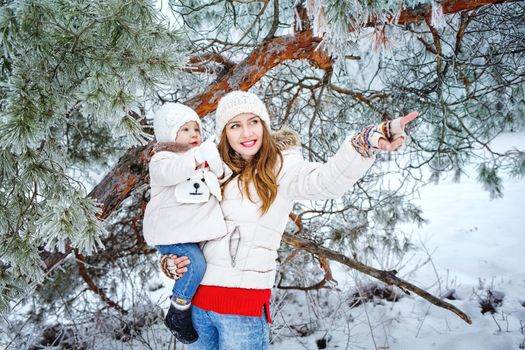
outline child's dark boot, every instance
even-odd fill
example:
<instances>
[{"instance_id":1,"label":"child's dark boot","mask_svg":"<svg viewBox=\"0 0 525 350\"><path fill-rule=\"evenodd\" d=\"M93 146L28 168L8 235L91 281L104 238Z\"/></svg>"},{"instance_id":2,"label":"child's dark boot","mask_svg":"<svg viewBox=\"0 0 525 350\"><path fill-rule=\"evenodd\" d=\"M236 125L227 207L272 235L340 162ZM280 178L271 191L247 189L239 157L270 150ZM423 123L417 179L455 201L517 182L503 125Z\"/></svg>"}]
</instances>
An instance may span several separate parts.
<instances>
[{"instance_id":1,"label":"child's dark boot","mask_svg":"<svg viewBox=\"0 0 525 350\"><path fill-rule=\"evenodd\" d=\"M170 330L173 335L182 343L186 344L190 344L194 342L198 339L198 335L192 324L191 309L190 305L181 305L177 304L172 300L168 311L165 318L165 324Z\"/></svg>"}]
</instances>

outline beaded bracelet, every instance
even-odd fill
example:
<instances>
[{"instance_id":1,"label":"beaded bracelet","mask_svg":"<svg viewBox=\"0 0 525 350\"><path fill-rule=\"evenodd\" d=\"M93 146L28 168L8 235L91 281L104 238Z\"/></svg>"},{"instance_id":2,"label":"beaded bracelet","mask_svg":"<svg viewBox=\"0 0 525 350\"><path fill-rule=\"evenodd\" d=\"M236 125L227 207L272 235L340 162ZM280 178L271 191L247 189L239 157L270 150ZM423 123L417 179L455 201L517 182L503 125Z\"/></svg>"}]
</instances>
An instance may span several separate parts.
<instances>
[{"instance_id":1,"label":"beaded bracelet","mask_svg":"<svg viewBox=\"0 0 525 350\"><path fill-rule=\"evenodd\" d=\"M392 132L391 129L391 121L387 121L379 124L378 129L378 133L379 131L382 135L384 137L389 141L391 142L393 138Z\"/></svg>"}]
</instances>

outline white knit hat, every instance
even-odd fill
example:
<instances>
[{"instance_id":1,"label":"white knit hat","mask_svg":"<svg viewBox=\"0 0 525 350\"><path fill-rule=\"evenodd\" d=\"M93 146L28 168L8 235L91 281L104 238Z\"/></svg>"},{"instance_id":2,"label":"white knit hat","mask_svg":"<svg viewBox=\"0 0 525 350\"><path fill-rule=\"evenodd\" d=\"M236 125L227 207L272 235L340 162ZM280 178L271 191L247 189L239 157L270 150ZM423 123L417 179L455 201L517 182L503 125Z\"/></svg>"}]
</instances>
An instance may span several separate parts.
<instances>
[{"instance_id":1,"label":"white knit hat","mask_svg":"<svg viewBox=\"0 0 525 350\"><path fill-rule=\"evenodd\" d=\"M193 109L180 103L166 103L158 109L154 115L154 121L153 121L155 137L158 142L171 142L175 141L178 132L182 125L190 121L196 121L201 130L201 122L199 117Z\"/></svg>"},{"instance_id":2,"label":"white knit hat","mask_svg":"<svg viewBox=\"0 0 525 350\"><path fill-rule=\"evenodd\" d=\"M229 120L242 113L251 113L259 116L270 128L270 118L268 112L264 103L260 100L258 96L252 93L243 91L232 91L221 98L218 104L215 116L216 124L216 131L218 136L220 137L223 130Z\"/></svg>"}]
</instances>

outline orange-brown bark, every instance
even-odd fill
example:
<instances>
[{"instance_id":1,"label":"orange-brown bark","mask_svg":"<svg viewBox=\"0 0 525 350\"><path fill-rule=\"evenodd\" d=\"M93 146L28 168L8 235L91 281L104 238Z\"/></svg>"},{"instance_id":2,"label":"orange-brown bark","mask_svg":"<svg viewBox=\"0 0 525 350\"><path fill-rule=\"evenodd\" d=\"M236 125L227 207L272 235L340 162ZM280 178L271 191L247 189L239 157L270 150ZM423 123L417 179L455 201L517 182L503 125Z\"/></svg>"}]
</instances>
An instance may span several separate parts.
<instances>
[{"instance_id":1,"label":"orange-brown bark","mask_svg":"<svg viewBox=\"0 0 525 350\"><path fill-rule=\"evenodd\" d=\"M470 10L474 10L487 5L491 5L512 1L506 0L450 0L442 2L443 14L451 14ZM399 17L398 24L406 24L404 23L423 21L426 17L428 20L431 16L431 5L422 5L415 9L407 9L402 11Z\"/></svg>"},{"instance_id":2,"label":"orange-brown bark","mask_svg":"<svg viewBox=\"0 0 525 350\"><path fill-rule=\"evenodd\" d=\"M286 36L273 38L265 41L243 61L237 65L218 81L210 86L202 93L190 99L186 103L193 108L202 117L214 111L221 96L230 91L235 90L247 90L257 83L271 69L286 61L293 60L309 60L313 66L323 69L329 69L331 66L331 58L320 50L316 50L317 46L320 42L320 38L314 38L311 31L298 33L293 36Z\"/></svg>"}]
</instances>

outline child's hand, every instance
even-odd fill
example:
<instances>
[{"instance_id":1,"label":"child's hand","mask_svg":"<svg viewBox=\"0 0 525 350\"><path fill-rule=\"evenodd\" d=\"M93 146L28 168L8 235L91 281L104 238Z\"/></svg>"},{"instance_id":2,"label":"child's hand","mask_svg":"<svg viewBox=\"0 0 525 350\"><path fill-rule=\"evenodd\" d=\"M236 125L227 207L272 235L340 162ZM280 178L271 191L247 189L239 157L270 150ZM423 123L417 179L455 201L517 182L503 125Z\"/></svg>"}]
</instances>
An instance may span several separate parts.
<instances>
[{"instance_id":1,"label":"child's hand","mask_svg":"<svg viewBox=\"0 0 525 350\"><path fill-rule=\"evenodd\" d=\"M200 164L206 161L211 171L219 178L223 175L224 171L222 161L219 154L217 147L212 141L213 140L208 139L199 146L195 151L195 157L196 161Z\"/></svg>"}]
</instances>

